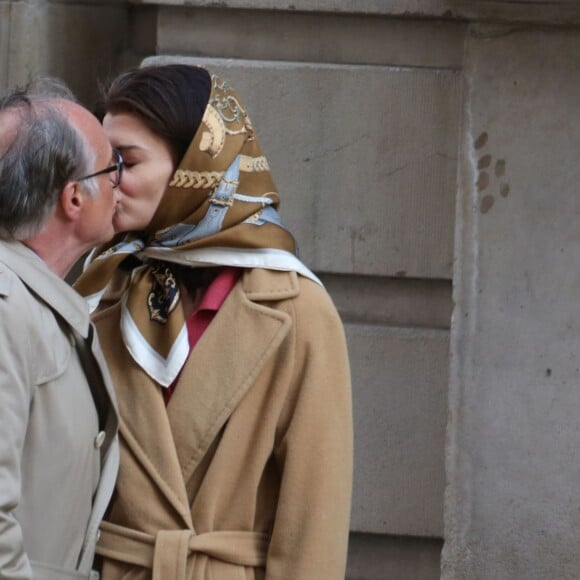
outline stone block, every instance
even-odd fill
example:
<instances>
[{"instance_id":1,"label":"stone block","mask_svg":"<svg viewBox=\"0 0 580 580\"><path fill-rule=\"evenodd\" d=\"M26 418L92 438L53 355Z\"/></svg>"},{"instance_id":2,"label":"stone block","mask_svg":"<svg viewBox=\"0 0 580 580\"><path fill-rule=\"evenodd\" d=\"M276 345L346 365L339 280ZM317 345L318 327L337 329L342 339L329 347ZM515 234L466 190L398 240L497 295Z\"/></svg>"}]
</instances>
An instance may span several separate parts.
<instances>
[{"instance_id":1,"label":"stone block","mask_svg":"<svg viewBox=\"0 0 580 580\"><path fill-rule=\"evenodd\" d=\"M344 322L362 324L378 324L392 326L449 329L452 307L451 282L446 280L426 280L361 276L322 275L321 279L332 298Z\"/></svg>"},{"instance_id":2,"label":"stone block","mask_svg":"<svg viewBox=\"0 0 580 580\"><path fill-rule=\"evenodd\" d=\"M282 199L281 215L298 238L303 259L318 272L394 276L402 272L414 278L451 278L456 171L456 153L461 91L461 76L452 71L225 60L160 56L148 59L146 63L186 62L203 64L228 80L238 89L249 110L270 162Z\"/></svg>"},{"instance_id":3,"label":"stone block","mask_svg":"<svg viewBox=\"0 0 580 580\"><path fill-rule=\"evenodd\" d=\"M353 533L350 537L346 580L440 580L440 553L442 545L442 540L418 538L401 538L395 537Z\"/></svg>"},{"instance_id":4,"label":"stone block","mask_svg":"<svg viewBox=\"0 0 580 580\"><path fill-rule=\"evenodd\" d=\"M160 7L158 14L158 54L174 54L226 58L360 64L373 64L458 69L462 67L465 24L453 21L396 19L364 15L346 15L334 13L291 12L193 8L189 7Z\"/></svg>"},{"instance_id":5,"label":"stone block","mask_svg":"<svg viewBox=\"0 0 580 580\"><path fill-rule=\"evenodd\" d=\"M347 324L346 330L352 369L355 434L355 472L351 527L353 531L380 534L441 537L443 529L444 456L445 427L447 418L448 332L441 330L413 329Z\"/></svg>"}]
</instances>

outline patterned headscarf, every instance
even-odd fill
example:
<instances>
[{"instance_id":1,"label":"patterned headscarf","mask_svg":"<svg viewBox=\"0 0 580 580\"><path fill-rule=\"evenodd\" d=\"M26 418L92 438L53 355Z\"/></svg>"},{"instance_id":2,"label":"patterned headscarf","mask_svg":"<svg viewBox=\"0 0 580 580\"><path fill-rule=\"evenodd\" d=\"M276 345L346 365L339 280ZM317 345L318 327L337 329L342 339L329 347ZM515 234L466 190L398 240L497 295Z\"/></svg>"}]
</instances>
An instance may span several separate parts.
<instances>
[{"instance_id":1,"label":"patterned headscarf","mask_svg":"<svg viewBox=\"0 0 580 580\"><path fill-rule=\"evenodd\" d=\"M294 239L281 223L277 210L279 199L269 168L247 113L235 92L221 79L213 75L211 93L200 125L188 149L174 174L148 227L142 232L126 234L120 241L97 249L91 256L85 270L75 284L76 289L86 297L92 310L96 308L115 272L123 262L132 266L130 283L122 300L121 331L125 343L133 358L158 383L167 387L174 381L186 360L189 352L186 326L180 302L180 294L172 263L194 267L229 265L296 271L317 281L316 277L297 259Z\"/></svg>"}]
</instances>

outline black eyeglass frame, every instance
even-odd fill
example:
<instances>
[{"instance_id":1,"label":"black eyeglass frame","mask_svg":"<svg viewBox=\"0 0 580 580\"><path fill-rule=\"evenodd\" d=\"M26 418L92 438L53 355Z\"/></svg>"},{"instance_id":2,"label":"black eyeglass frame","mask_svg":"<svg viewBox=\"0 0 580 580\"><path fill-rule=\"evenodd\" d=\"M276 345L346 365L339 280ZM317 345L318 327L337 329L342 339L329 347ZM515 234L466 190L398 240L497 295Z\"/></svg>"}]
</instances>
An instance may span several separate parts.
<instances>
[{"instance_id":1,"label":"black eyeglass frame","mask_svg":"<svg viewBox=\"0 0 580 580\"><path fill-rule=\"evenodd\" d=\"M124 161L121 152L117 149L113 149L113 154L117 157L117 162L113 165L104 169L89 175L78 178L77 181L81 181L116 171L118 172L117 178L113 181L111 181L113 187L115 188L119 186L121 182L122 174L124 165Z\"/></svg>"}]
</instances>

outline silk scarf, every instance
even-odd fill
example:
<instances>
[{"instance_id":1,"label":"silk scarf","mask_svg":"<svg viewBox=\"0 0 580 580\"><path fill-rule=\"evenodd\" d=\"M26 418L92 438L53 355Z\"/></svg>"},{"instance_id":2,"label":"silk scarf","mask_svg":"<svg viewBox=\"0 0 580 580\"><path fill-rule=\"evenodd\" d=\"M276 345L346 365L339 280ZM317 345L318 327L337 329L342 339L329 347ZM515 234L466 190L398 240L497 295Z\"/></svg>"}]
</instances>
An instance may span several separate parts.
<instances>
[{"instance_id":1,"label":"silk scarf","mask_svg":"<svg viewBox=\"0 0 580 580\"><path fill-rule=\"evenodd\" d=\"M87 298L91 311L95 311L118 267L130 270L130 281L121 300L121 334L128 351L145 372L162 386L169 386L177 377L189 354L186 323L180 301L180 292L172 264L195 268L227 265L250 268L256 267L297 272L321 283L297 258L294 238L281 222L277 209L280 201L268 164L246 110L236 93L219 77L212 75L211 94L200 125L187 151L171 179L152 219L145 231L126 234L93 251L86 262L84 271L75 284L75 288Z\"/></svg>"}]
</instances>

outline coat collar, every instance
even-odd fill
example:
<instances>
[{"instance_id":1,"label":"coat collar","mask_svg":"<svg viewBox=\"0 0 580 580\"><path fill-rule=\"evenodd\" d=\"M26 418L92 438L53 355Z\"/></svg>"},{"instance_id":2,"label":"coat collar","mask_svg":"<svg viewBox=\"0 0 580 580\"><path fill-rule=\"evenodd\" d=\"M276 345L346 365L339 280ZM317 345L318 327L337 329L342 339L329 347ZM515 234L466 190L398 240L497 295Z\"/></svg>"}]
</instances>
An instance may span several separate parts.
<instances>
[{"instance_id":1,"label":"coat collar","mask_svg":"<svg viewBox=\"0 0 580 580\"><path fill-rule=\"evenodd\" d=\"M269 307L260 302L295 296L298 292L298 281L295 272L247 271L231 292L214 319L192 352L181 374L181 379L165 413L162 400L154 385L137 384L120 399L125 408L123 429L127 431L126 440L145 469L181 515L187 525L191 527L191 521L184 512L184 506L176 505L186 500L185 483L189 480L213 441L239 402L252 386L256 378L278 348L292 326L290 316L284 312ZM148 456L154 456L154 462L148 461ZM151 412L156 416L155 421L151 420Z\"/></svg>"},{"instance_id":2,"label":"coat collar","mask_svg":"<svg viewBox=\"0 0 580 580\"><path fill-rule=\"evenodd\" d=\"M249 300L256 301L269 301L285 299L296 297L299 293L299 286L297 273L293 271L277 271L265 269L253 269L246 271L242 279L243 290Z\"/></svg>"},{"instance_id":3,"label":"coat collar","mask_svg":"<svg viewBox=\"0 0 580 580\"><path fill-rule=\"evenodd\" d=\"M89 316L87 304L81 296L77 293L61 278L51 271L43 260L21 242L11 241L0 241L0 261L4 263L36 294L53 309L59 313L71 326L85 338L88 336Z\"/></svg>"}]
</instances>

